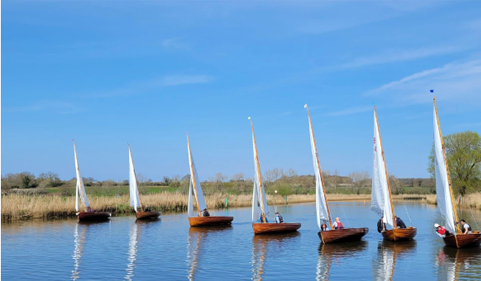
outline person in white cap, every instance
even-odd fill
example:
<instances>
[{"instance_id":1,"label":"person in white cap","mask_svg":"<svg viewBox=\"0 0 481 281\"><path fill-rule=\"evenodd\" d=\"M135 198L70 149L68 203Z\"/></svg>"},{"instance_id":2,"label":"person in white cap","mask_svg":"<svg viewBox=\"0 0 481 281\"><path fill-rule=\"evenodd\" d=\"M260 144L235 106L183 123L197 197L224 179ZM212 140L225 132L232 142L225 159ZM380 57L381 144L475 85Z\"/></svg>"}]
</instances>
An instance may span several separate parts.
<instances>
[{"instance_id":1,"label":"person in white cap","mask_svg":"<svg viewBox=\"0 0 481 281\"><path fill-rule=\"evenodd\" d=\"M438 225L440 224L435 223L434 225L436 229L436 233L440 236L444 238L446 236L447 232L445 228L445 227Z\"/></svg>"}]
</instances>

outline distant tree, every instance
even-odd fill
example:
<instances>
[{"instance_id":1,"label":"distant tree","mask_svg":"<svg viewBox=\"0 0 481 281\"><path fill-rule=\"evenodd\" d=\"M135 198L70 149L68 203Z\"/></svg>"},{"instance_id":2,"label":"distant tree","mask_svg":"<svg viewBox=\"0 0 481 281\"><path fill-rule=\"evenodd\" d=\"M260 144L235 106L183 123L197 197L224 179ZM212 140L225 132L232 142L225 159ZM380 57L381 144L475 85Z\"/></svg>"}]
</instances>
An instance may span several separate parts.
<instances>
[{"instance_id":1,"label":"distant tree","mask_svg":"<svg viewBox=\"0 0 481 281\"><path fill-rule=\"evenodd\" d=\"M163 178L163 185L168 186L170 186L171 180L169 177L165 176Z\"/></svg>"},{"instance_id":2,"label":"distant tree","mask_svg":"<svg viewBox=\"0 0 481 281\"><path fill-rule=\"evenodd\" d=\"M449 135L443 137L449 172L454 189L458 194L462 196L471 191L481 190L479 183L481 179L481 138L478 133L470 131L463 132ZM429 159L429 163L428 170L434 179L435 177L434 154L434 147L433 145Z\"/></svg>"},{"instance_id":3,"label":"distant tree","mask_svg":"<svg viewBox=\"0 0 481 281\"><path fill-rule=\"evenodd\" d=\"M368 182L369 178L369 176L368 172L353 172L349 174L349 177L352 178L353 184L357 194L359 195L362 188L366 186Z\"/></svg>"},{"instance_id":4,"label":"distant tree","mask_svg":"<svg viewBox=\"0 0 481 281\"><path fill-rule=\"evenodd\" d=\"M231 178L231 181L236 182L240 181L244 181L245 176L244 175L243 173L236 173L238 174L234 174Z\"/></svg>"},{"instance_id":5,"label":"distant tree","mask_svg":"<svg viewBox=\"0 0 481 281\"><path fill-rule=\"evenodd\" d=\"M398 194L403 194L404 192L404 187L402 183L398 178L393 175L389 175L389 183L390 185L391 193Z\"/></svg>"},{"instance_id":6,"label":"distant tree","mask_svg":"<svg viewBox=\"0 0 481 281\"><path fill-rule=\"evenodd\" d=\"M39 183L39 187L45 188L46 187L57 187L62 185L64 183L59 179L58 175L52 172L49 172L45 173L41 173L37 179L38 183Z\"/></svg>"},{"instance_id":7,"label":"distant tree","mask_svg":"<svg viewBox=\"0 0 481 281\"><path fill-rule=\"evenodd\" d=\"M273 168L275 169L268 170L264 173L263 180L263 182L270 183L271 183L283 177L284 176L284 172L283 169Z\"/></svg>"}]
</instances>

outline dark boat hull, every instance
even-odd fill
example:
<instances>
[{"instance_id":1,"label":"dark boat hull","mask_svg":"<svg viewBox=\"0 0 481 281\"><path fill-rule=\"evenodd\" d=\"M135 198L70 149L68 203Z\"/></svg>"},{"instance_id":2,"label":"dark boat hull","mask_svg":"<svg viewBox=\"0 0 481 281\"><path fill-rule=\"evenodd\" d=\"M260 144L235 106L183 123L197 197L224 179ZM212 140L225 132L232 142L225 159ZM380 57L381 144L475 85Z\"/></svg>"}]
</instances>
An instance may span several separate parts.
<instances>
[{"instance_id":1,"label":"dark boat hull","mask_svg":"<svg viewBox=\"0 0 481 281\"><path fill-rule=\"evenodd\" d=\"M252 223L254 234L265 234L272 233L291 232L296 231L301 227L301 223Z\"/></svg>"},{"instance_id":2,"label":"dark boat hull","mask_svg":"<svg viewBox=\"0 0 481 281\"><path fill-rule=\"evenodd\" d=\"M334 230L320 231L318 234L322 242L326 244L331 243L345 242L356 241L360 240L362 237L368 233L368 228L344 228L346 229Z\"/></svg>"},{"instance_id":3,"label":"dark boat hull","mask_svg":"<svg viewBox=\"0 0 481 281\"><path fill-rule=\"evenodd\" d=\"M137 220L141 220L156 219L161 215L161 212L157 211L149 211L147 212L136 212L136 216Z\"/></svg>"},{"instance_id":4,"label":"dark boat hull","mask_svg":"<svg viewBox=\"0 0 481 281\"><path fill-rule=\"evenodd\" d=\"M415 236L417 233L417 228L413 227L410 227L406 228L398 228L385 231L381 232L382 235L385 240L395 241L412 240Z\"/></svg>"},{"instance_id":5,"label":"dark boat hull","mask_svg":"<svg viewBox=\"0 0 481 281\"><path fill-rule=\"evenodd\" d=\"M191 227L207 226L224 225L230 225L233 220L233 217L229 216L210 216L206 217L189 217L189 222Z\"/></svg>"},{"instance_id":6,"label":"dark boat hull","mask_svg":"<svg viewBox=\"0 0 481 281\"><path fill-rule=\"evenodd\" d=\"M79 221L83 222L96 221L107 221L111 216L111 214L107 212L79 212L78 215Z\"/></svg>"},{"instance_id":7,"label":"dark boat hull","mask_svg":"<svg viewBox=\"0 0 481 281\"><path fill-rule=\"evenodd\" d=\"M481 241L481 233L476 233L460 234L450 235L443 238L443 239L446 246L458 248L477 247L480 245Z\"/></svg>"}]
</instances>

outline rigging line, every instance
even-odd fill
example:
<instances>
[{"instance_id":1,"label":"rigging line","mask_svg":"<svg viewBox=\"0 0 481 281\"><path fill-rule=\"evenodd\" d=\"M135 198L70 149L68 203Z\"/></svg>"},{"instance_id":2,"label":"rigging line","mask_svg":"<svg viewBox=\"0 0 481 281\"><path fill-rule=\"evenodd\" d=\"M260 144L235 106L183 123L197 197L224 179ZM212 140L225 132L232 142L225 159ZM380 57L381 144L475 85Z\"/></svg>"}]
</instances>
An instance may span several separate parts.
<instances>
[{"instance_id":1,"label":"rigging line","mask_svg":"<svg viewBox=\"0 0 481 281\"><path fill-rule=\"evenodd\" d=\"M351 227L351 226L348 219L347 220L347 216L346 216L343 208L342 207L342 202L339 204L344 217L345 218L349 228Z\"/></svg>"},{"instance_id":2,"label":"rigging line","mask_svg":"<svg viewBox=\"0 0 481 281\"><path fill-rule=\"evenodd\" d=\"M403 204L407 214L409 220L411 225L413 225L409 215L408 211L406 207L407 206Z\"/></svg>"},{"instance_id":3,"label":"rigging line","mask_svg":"<svg viewBox=\"0 0 481 281\"><path fill-rule=\"evenodd\" d=\"M476 225L477 229L479 229L479 226L475 217L473 213L471 205L468 204L471 214L472 218L473 218Z\"/></svg>"}]
</instances>

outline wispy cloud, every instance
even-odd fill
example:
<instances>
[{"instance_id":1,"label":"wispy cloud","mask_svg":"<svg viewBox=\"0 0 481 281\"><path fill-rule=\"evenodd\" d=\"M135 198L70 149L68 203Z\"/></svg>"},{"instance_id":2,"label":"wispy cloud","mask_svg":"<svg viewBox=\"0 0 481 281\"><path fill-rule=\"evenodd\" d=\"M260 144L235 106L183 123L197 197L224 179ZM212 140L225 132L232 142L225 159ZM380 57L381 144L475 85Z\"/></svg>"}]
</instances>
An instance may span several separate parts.
<instances>
[{"instance_id":1,"label":"wispy cloud","mask_svg":"<svg viewBox=\"0 0 481 281\"><path fill-rule=\"evenodd\" d=\"M190 49L190 47L187 43L183 42L180 38L171 38L163 40L161 44L164 49L169 50L186 50Z\"/></svg>"},{"instance_id":2,"label":"wispy cloud","mask_svg":"<svg viewBox=\"0 0 481 281\"><path fill-rule=\"evenodd\" d=\"M91 98L104 98L117 97L128 96L151 91L157 89L165 87L169 87L185 85L190 84L203 84L208 83L214 80L214 77L207 75L168 75L159 77L149 80L142 81L132 82L122 87L114 89L95 92L90 93L86 94L82 94L82 97Z\"/></svg>"},{"instance_id":3,"label":"wispy cloud","mask_svg":"<svg viewBox=\"0 0 481 281\"><path fill-rule=\"evenodd\" d=\"M325 115L332 116L343 116L348 115L361 113L366 112L373 110L373 107L369 106L355 106L357 107L352 107L339 111L328 113Z\"/></svg>"},{"instance_id":4,"label":"wispy cloud","mask_svg":"<svg viewBox=\"0 0 481 281\"><path fill-rule=\"evenodd\" d=\"M60 101L39 101L30 105L9 107L5 108L6 111L13 112L36 112L47 111L60 114L68 114L80 112L82 110L74 104L68 102Z\"/></svg>"},{"instance_id":5,"label":"wispy cloud","mask_svg":"<svg viewBox=\"0 0 481 281\"><path fill-rule=\"evenodd\" d=\"M441 67L424 70L405 77L398 80L387 83L377 88L364 93L365 96L376 95L406 103L418 103L431 102L431 96L430 89L435 89L435 93L438 100L443 99L472 105L481 103L481 95L478 93L481 88L481 58L471 59L471 60L452 62Z\"/></svg>"},{"instance_id":6,"label":"wispy cloud","mask_svg":"<svg viewBox=\"0 0 481 281\"><path fill-rule=\"evenodd\" d=\"M340 65L340 68L343 69L361 67L371 65L375 65L391 63L405 61L409 61L429 57L443 55L451 53L458 52L464 50L463 48L455 47L436 47L434 48L424 48L409 50L392 50L379 54L371 56L359 57L355 59L350 62Z\"/></svg>"}]
</instances>

